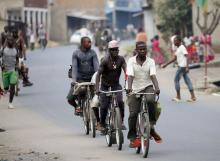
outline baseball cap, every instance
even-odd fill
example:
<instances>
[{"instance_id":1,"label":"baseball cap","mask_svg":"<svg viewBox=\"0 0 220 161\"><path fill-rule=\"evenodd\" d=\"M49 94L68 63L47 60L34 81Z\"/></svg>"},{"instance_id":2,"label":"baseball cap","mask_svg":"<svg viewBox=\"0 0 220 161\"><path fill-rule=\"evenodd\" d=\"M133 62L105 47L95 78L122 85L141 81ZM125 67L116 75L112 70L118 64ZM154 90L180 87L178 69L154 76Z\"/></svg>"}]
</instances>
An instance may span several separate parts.
<instances>
[{"instance_id":1,"label":"baseball cap","mask_svg":"<svg viewBox=\"0 0 220 161\"><path fill-rule=\"evenodd\" d=\"M109 49L114 48L119 48L119 42L115 40L113 40L108 43L108 47Z\"/></svg>"}]
</instances>

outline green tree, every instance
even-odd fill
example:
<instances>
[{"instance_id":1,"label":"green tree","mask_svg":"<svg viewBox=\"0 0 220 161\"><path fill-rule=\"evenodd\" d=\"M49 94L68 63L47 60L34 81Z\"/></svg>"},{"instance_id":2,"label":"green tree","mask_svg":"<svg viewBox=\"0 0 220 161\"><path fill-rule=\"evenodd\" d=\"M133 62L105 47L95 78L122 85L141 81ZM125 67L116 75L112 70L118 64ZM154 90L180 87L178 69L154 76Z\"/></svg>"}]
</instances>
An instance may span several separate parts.
<instances>
[{"instance_id":1,"label":"green tree","mask_svg":"<svg viewBox=\"0 0 220 161\"><path fill-rule=\"evenodd\" d=\"M157 25L158 28L163 35L164 40L168 40L169 36L174 34L176 31L180 32L181 36L184 36L188 34L192 34L192 6L190 2L189 4L189 0L160 0L158 6L156 9L157 14L159 19L159 23Z\"/></svg>"}]
</instances>

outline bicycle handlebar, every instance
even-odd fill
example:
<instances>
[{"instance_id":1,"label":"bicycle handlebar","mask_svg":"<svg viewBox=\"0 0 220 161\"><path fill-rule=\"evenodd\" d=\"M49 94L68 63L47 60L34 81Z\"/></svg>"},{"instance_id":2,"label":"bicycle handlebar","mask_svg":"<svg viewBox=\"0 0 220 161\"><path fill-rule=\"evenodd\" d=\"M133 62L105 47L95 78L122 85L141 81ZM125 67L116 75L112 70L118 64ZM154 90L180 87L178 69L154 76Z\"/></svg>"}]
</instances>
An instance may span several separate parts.
<instances>
[{"instance_id":1,"label":"bicycle handlebar","mask_svg":"<svg viewBox=\"0 0 220 161\"><path fill-rule=\"evenodd\" d=\"M125 89L121 89L123 90L119 90L109 91L104 91L100 90L100 92L106 94L110 94L117 93L125 91Z\"/></svg>"},{"instance_id":2,"label":"bicycle handlebar","mask_svg":"<svg viewBox=\"0 0 220 161\"><path fill-rule=\"evenodd\" d=\"M76 85L79 86L92 86L96 84L89 82L84 82L80 83L76 82Z\"/></svg>"},{"instance_id":3,"label":"bicycle handlebar","mask_svg":"<svg viewBox=\"0 0 220 161\"><path fill-rule=\"evenodd\" d=\"M152 93L143 93L133 92L130 94L141 95L155 95L155 93L150 92ZM157 95L156 103L157 101L158 103L159 97L159 95Z\"/></svg>"}]
</instances>

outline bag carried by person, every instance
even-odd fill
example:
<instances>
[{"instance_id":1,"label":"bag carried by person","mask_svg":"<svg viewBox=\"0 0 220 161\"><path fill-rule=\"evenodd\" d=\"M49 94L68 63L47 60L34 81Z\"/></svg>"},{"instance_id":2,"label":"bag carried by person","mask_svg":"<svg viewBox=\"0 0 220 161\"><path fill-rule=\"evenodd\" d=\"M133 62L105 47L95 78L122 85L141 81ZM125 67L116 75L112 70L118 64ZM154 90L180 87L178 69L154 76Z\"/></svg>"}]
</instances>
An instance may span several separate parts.
<instances>
[{"instance_id":1,"label":"bag carried by person","mask_svg":"<svg viewBox=\"0 0 220 161\"><path fill-rule=\"evenodd\" d=\"M71 78L72 78L72 65L70 65L70 67L68 71L68 77Z\"/></svg>"},{"instance_id":2,"label":"bag carried by person","mask_svg":"<svg viewBox=\"0 0 220 161\"><path fill-rule=\"evenodd\" d=\"M155 114L156 120L157 122L161 113L161 109L162 111L160 103L157 101L156 103L155 101L156 112L155 110L156 113Z\"/></svg>"}]
</instances>

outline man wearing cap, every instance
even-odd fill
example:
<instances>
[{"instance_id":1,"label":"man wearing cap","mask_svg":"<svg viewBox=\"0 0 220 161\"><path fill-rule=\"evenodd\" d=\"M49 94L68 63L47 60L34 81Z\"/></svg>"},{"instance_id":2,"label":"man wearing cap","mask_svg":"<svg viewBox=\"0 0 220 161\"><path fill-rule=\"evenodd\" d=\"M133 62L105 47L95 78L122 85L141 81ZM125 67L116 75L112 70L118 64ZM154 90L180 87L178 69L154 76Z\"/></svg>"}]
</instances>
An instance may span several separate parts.
<instances>
[{"instance_id":1,"label":"man wearing cap","mask_svg":"<svg viewBox=\"0 0 220 161\"><path fill-rule=\"evenodd\" d=\"M112 91L113 90L118 90L122 89L122 87L119 82L120 77L122 69L126 74L126 64L125 59L121 56L119 56L119 45L117 41L113 40L109 42L108 47L108 53L101 61L101 63L98 70L96 80L96 94L101 94L100 95L100 102L101 126L101 132L105 132L105 122L109 105L111 99L104 94L99 93L99 89L103 91L108 91L110 87ZM117 94L117 99L121 114L122 122L122 128L126 130L126 128L123 123L124 117L124 104L123 99L122 92ZM100 89L99 87L100 78L101 78L101 82Z\"/></svg>"}]
</instances>

